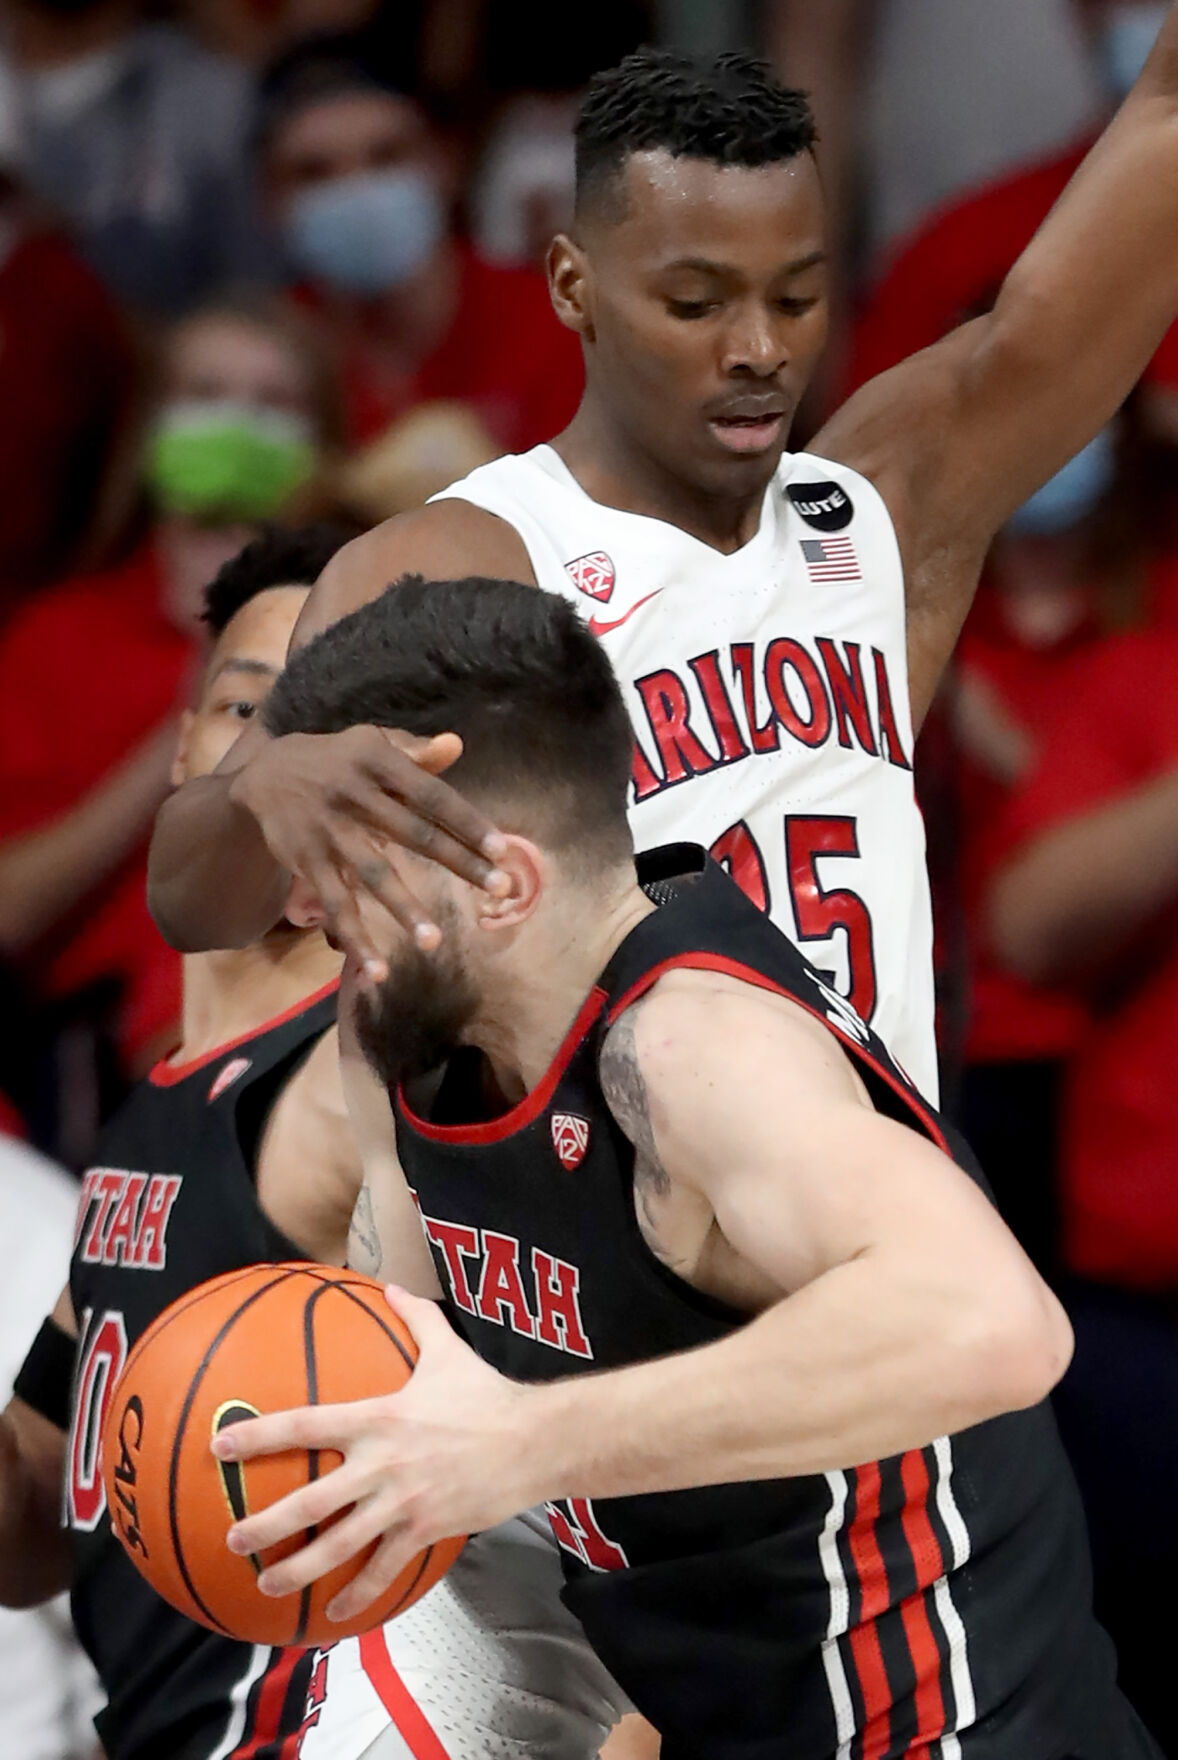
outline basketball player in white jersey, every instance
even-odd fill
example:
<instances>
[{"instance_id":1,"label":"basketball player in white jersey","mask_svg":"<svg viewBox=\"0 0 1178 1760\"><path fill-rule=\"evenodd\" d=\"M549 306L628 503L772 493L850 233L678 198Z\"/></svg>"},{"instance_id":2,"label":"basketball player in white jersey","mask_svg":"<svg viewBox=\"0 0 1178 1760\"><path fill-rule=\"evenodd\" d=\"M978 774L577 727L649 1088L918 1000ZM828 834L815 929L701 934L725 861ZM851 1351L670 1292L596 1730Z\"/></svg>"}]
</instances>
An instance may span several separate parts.
<instances>
[{"instance_id":1,"label":"basketball player in white jersey","mask_svg":"<svg viewBox=\"0 0 1178 1760\"><path fill-rule=\"evenodd\" d=\"M484 467L424 510L393 520L345 549L322 577L296 635L300 642L410 571L435 579L474 573L533 581L574 598L601 638L622 682L638 741L633 807L637 847L687 836L713 849L871 1023L928 1098L936 1095L929 898L911 772L913 740L962 624L990 538L1015 508L1111 417L1178 311L1178 18L1171 14L1137 86L1000 292L993 310L860 391L818 434L813 454L786 454L790 423L822 347L827 323L822 201L807 102L741 56L701 67L673 54L645 50L593 81L577 127L578 191L573 231L552 244L548 274L557 312L583 339L587 391L573 423L549 446ZM183 947L244 943L262 933L281 911L291 871L308 879L347 948L383 972L381 906L432 946L440 932L391 872L381 845L397 841L496 891L497 833L437 778L458 748L446 737L402 751L386 733L361 727L329 738L267 740L251 728L222 773L182 789L161 812L152 857L152 905L166 934Z\"/></svg>"}]
</instances>

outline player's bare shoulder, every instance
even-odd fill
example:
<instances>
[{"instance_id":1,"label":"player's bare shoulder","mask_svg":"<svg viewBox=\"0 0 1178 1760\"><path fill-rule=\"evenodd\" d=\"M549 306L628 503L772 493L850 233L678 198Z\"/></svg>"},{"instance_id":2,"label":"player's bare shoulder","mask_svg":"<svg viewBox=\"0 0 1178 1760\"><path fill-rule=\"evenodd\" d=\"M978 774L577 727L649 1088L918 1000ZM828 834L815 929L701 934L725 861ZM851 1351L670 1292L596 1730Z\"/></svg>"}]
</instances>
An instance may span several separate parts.
<instances>
[{"instance_id":1,"label":"player's bare shoulder","mask_svg":"<svg viewBox=\"0 0 1178 1760\"><path fill-rule=\"evenodd\" d=\"M513 527L500 517L459 498L447 498L388 520L344 546L329 563L314 590L295 631L294 646L298 646L351 611L379 596L391 583L406 574L419 574L428 579L454 579L476 574L534 584L534 573L525 545Z\"/></svg>"},{"instance_id":2,"label":"player's bare shoulder","mask_svg":"<svg viewBox=\"0 0 1178 1760\"><path fill-rule=\"evenodd\" d=\"M620 1126L629 1134L628 1119L639 1129L642 1115L635 1098L641 1088L649 1112L651 1104L679 1113L707 1104L712 1084L731 1077L734 1064L758 1071L769 1061L784 1081L793 1069L811 1080L819 1067L834 1081L857 1081L840 1045L825 1025L791 997L729 973L683 966L664 973L649 991L612 1023L603 1042L599 1070L605 1097Z\"/></svg>"}]
</instances>

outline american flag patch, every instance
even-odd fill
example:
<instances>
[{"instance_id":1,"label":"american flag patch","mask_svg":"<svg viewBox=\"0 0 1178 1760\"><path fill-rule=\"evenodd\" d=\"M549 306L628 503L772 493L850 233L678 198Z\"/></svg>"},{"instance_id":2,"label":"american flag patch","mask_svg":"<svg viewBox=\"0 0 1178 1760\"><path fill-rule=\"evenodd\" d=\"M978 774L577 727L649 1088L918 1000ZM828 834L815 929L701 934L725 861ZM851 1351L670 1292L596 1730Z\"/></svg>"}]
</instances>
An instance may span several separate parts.
<instances>
[{"instance_id":1,"label":"american flag patch","mask_svg":"<svg viewBox=\"0 0 1178 1760\"><path fill-rule=\"evenodd\" d=\"M801 547L811 579L817 584L862 580L862 576L853 543L849 538L827 538L801 541Z\"/></svg>"}]
</instances>

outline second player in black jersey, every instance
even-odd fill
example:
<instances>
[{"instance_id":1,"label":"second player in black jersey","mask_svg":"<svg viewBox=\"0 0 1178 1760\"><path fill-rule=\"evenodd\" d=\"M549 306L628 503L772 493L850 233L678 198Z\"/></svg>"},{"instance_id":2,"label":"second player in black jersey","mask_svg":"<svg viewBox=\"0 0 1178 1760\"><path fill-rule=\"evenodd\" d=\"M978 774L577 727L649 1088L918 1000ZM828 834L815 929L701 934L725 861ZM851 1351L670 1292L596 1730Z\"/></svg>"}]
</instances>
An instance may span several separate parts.
<instances>
[{"instance_id":1,"label":"second player in black jersey","mask_svg":"<svg viewBox=\"0 0 1178 1760\"><path fill-rule=\"evenodd\" d=\"M624 816L631 747L624 707L606 661L564 602L509 582L405 583L321 635L293 660L266 711L274 732L325 733L361 720L464 741L451 777L507 833L506 886L490 897L419 858L402 857L402 878L427 899L445 933L436 954L395 942L385 983L357 990L358 1038L392 1095L396 1145L370 1177L385 1263L415 1290L442 1289L463 1344L428 1302L392 1292L423 1350L407 1390L353 1407L261 1418L221 1434L214 1451L239 1459L293 1445L339 1448L342 1466L234 1530L233 1550L255 1551L354 1506L298 1555L264 1572L263 1591L288 1594L383 1533L383 1544L337 1607L350 1614L430 1536L480 1527L543 1500L566 1560L566 1600L632 1700L661 1731L668 1760L1143 1760L1157 1751L1116 1688L1112 1649L1091 1615L1084 1522L1044 1398L1068 1361L1067 1321L991 1206L976 1169L849 1006L698 849L657 852L635 867Z\"/></svg>"},{"instance_id":2,"label":"second player in black jersey","mask_svg":"<svg viewBox=\"0 0 1178 1760\"><path fill-rule=\"evenodd\" d=\"M108 1760L293 1759L307 1715L311 1655L234 1643L195 1625L157 1598L111 1532L98 1451L102 1422L126 1354L166 1306L206 1279L254 1262L307 1257L341 1263L361 1172L343 1102L335 1025L339 959L319 934L287 923L254 947L184 960L181 1044L130 1096L101 1133L95 1162L83 1176L68 1287L17 1381L17 1397L0 1421L0 1593L31 1600L69 1584L78 1636L94 1662L108 1702L96 1721ZM224 568L207 597L215 641L197 701L181 728L176 778L209 772L260 704L280 668L309 584L338 543L326 531L265 537ZM57 1539L58 1508L64 1514L67 1547Z\"/></svg>"}]
</instances>

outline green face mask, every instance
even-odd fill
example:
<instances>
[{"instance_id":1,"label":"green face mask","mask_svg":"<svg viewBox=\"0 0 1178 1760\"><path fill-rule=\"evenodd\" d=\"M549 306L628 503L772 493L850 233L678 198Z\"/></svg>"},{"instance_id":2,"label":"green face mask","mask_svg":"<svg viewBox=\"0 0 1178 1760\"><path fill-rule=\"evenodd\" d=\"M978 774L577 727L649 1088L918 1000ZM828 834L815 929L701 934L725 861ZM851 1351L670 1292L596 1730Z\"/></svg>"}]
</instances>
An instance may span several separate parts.
<instances>
[{"instance_id":1,"label":"green face mask","mask_svg":"<svg viewBox=\"0 0 1178 1760\"><path fill-rule=\"evenodd\" d=\"M308 422L300 416L234 401L193 399L166 406L150 439L146 472L148 485L162 511L198 518L263 519L275 515L292 493L311 476L316 457Z\"/></svg>"}]
</instances>

